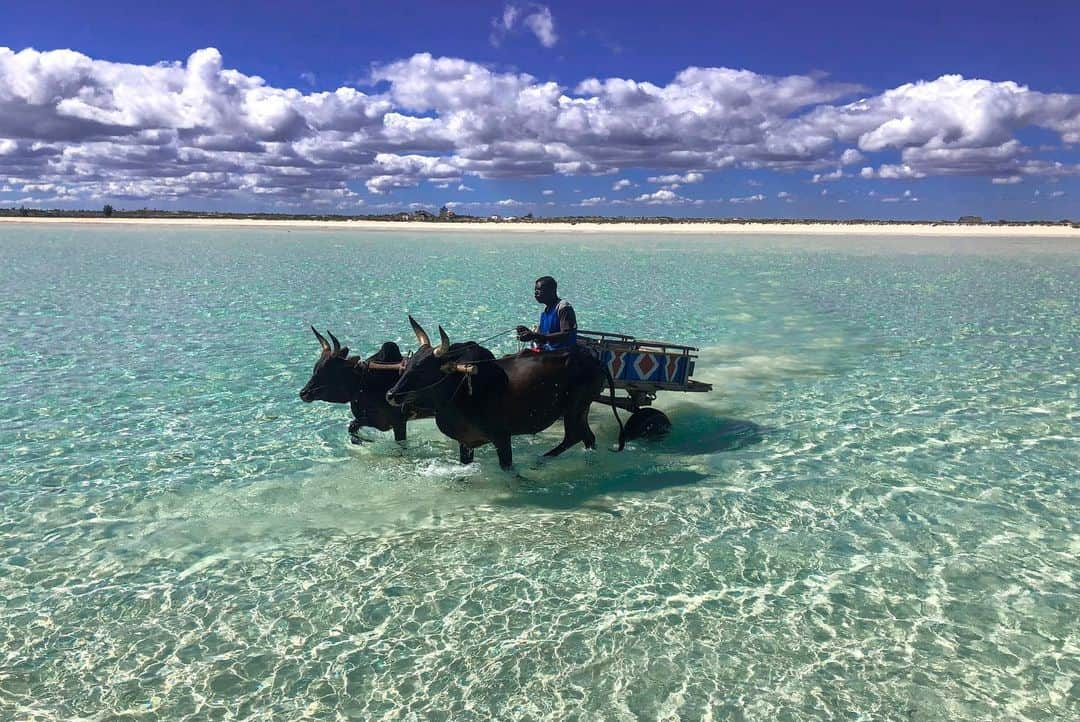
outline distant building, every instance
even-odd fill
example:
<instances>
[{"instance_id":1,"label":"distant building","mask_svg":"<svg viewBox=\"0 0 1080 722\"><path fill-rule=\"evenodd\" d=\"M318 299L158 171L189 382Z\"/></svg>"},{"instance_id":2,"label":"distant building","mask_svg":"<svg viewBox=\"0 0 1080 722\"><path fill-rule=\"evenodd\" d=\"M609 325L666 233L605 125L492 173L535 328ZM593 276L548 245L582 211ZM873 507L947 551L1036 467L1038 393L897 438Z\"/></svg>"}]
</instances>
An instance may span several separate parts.
<instances>
[{"instance_id":1,"label":"distant building","mask_svg":"<svg viewBox=\"0 0 1080 722\"><path fill-rule=\"evenodd\" d=\"M979 216L970 215L960 216L957 223L964 224L981 224L984 220Z\"/></svg>"}]
</instances>

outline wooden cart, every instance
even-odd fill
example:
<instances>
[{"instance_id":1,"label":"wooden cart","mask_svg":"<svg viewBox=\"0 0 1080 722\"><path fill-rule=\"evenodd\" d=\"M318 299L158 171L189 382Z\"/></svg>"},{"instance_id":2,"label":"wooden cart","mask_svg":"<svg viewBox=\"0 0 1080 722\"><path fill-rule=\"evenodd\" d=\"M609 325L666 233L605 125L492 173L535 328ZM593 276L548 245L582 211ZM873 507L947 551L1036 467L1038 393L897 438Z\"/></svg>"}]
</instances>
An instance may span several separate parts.
<instances>
[{"instance_id":1,"label":"wooden cart","mask_svg":"<svg viewBox=\"0 0 1080 722\"><path fill-rule=\"evenodd\" d=\"M598 397L594 401L633 412L627 424L629 438L636 436L653 436L665 433L670 427L670 422L662 412L650 407L659 391L694 392L710 392L713 385L692 380L698 349L694 347L660 341L644 340L618 333L578 330L578 343L599 359L611 374L616 390L624 391L625 395L616 395L614 403L607 392Z\"/></svg>"}]
</instances>

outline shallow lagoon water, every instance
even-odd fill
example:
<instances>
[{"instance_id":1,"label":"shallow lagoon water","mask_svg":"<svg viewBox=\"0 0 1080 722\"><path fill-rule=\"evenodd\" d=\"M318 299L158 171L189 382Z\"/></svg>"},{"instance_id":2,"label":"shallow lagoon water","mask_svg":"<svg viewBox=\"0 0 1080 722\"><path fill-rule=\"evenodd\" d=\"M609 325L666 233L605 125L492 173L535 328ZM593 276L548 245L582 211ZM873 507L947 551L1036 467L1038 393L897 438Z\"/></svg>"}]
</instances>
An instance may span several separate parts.
<instances>
[{"instance_id":1,"label":"shallow lagoon water","mask_svg":"<svg viewBox=\"0 0 1080 722\"><path fill-rule=\"evenodd\" d=\"M748 719L1075 719L1080 705L1079 488L1080 249L1069 239L530 236L295 230L27 226L0 228L0 719ZM490 448L466 469L430 421L412 423L405 447L374 431L360 447L347 441L347 407L301 403L297 396L318 354L309 321L366 355L388 338L412 345L405 313L466 341L536 320L531 281L550 272L576 306L582 326L703 346L696 378L716 384L712 395L661 395L674 428L667 440L610 452L616 431L610 410L595 406L591 417L601 448L539 463L559 432L514 440L518 477L502 473ZM517 350L508 336L493 342L497 351Z\"/></svg>"}]
</instances>

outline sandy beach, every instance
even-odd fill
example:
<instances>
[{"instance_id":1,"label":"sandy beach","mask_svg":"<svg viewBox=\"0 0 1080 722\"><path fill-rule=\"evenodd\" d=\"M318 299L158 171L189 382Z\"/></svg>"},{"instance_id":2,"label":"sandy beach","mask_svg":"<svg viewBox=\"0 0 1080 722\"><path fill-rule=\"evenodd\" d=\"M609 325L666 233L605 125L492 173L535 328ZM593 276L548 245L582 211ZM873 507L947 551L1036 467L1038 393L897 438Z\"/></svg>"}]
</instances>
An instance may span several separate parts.
<instances>
[{"instance_id":1,"label":"sandy beach","mask_svg":"<svg viewBox=\"0 0 1080 722\"><path fill-rule=\"evenodd\" d=\"M49 224L118 225L279 228L414 232L523 233L558 234L576 233L593 234L649 234L737 235L746 234L775 235L843 235L975 237L1051 237L1080 238L1080 229L1067 226L1020 225L1012 226L908 224L786 223L677 223L655 224L621 223L613 224L579 223L447 223L386 221L317 221L311 220L208 219L155 218L151 219L105 218L48 218L0 217L0 222L15 224Z\"/></svg>"}]
</instances>

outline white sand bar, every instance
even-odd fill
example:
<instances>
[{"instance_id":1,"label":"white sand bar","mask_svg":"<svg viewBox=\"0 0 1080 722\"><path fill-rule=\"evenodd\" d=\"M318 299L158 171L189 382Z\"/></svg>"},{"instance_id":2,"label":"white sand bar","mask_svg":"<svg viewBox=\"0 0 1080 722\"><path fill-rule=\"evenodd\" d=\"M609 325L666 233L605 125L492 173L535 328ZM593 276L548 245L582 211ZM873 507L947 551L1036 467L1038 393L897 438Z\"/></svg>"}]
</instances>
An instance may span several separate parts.
<instances>
[{"instance_id":1,"label":"white sand bar","mask_svg":"<svg viewBox=\"0 0 1080 722\"><path fill-rule=\"evenodd\" d=\"M513 222L457 223L352 220L342 221L241 219L211 218L164 218L142 219L120 218L72 218L0 217L0 223L33 224L136 225L318 229L370 231L499 233L602 234L675 234L720 235L756 234L767 235L850 235L873 236L893 235L904 236L920 235L954 237L1060 237L1080 239L1080 229L1062 225L947 225L907 223L885 224L808 223L661 223L655 224L633 223L517 223Z\"/></svg>"}]
</instances>

